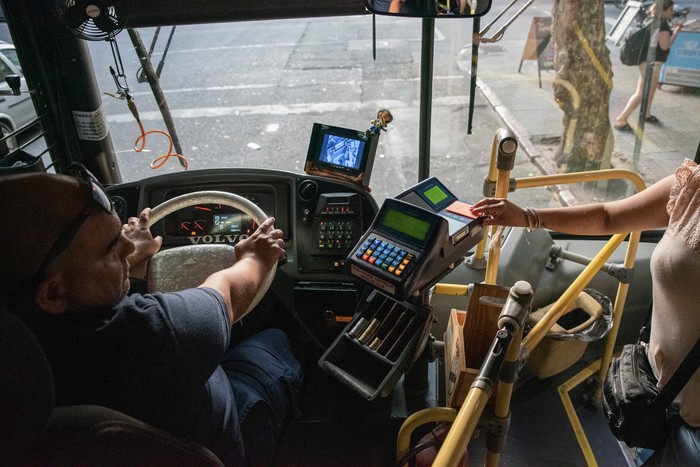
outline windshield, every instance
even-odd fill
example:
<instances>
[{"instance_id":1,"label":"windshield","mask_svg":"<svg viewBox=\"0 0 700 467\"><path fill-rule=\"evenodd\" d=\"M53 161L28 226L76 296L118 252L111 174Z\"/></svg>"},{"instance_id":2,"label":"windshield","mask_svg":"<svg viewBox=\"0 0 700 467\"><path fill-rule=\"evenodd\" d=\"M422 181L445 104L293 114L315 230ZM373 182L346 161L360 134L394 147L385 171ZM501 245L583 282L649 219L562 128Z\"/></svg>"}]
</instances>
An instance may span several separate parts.
<instances>
[{"instance_id":1,"label":"windshield","mask_svg":"<svg viewBox=\"0 0 700 467\"><path fill-rule=\"evenodd\" d=\"M284 20L176 27L165 59L162 52L171 28L162 28L152 56L153 67L162 66L160 81L190 170L220 167L273 168L303 173L312 127L315 122L360 130L368 129L380 108L390 108L394 118L380 137L370 187L378 203L418 181L421 19L376 17L376 61L373 57L372 18L367 16ZM441 21L436 22L430 175L438 177L459 196L472 199L480 194L488 167L495 130L504 124L483 96L477 93L473 133L467 134L469 103L471 21ZM168 152L168 144L163 134L148 135L144 152L134 151L140 131L125 102L105 95L103 102L123 179L131 182L150 175L183 170L177 158L172 158L158 170L149 169L149 164L160 155ZM166 129L149 84L138 80L140 66L127 33L117 36L125 71L125 78L146 130ZM109 71L114 61L105 42L90 43L95 70L104 93L117 90ZM515 174L526 176L535 173L535 168L523 153L517 159ZM157 29L151 28L138 31L149 49Z\"/></svg>"},{"instance_id":2,"label":"windshield","mask_svg":"<svg viewBox=\"0 0 700 467\"><path fill-rule=\"evenodd\" d=\"M641 175L647 185L669 174L687 157L692 158L697 147L699 73L694 52L698 43L697 2L678 4L667 26L684 23L666 63L657 64L658 86L645 87L640 78L643 66L623 66L618 55L624 38L649 12L649 4L606 2L598 17L574 17L567 3L535 2L520 12L508 9L512 2L495 1L489 13L481 19L434 20L433 64L422 63L423 19L371 15L192 25L123 31L116 36L117 55L106 41L88 41L107 123L124 183L163 173L183 171L184 159L191 170L224 167L271 168L303 173L313 125L319 123L363 131L368 129L380 108L390 109L394 119L380 135L369 189L378 203L419 181L421 70L426 65L432 72L432 95L422 97L430 103L429 175L438 177L460 198L476 201L482 194L496 130L504 127L517 138L519 145L511 178L612 168L630 169ZM633 189L628 182L573 184L512 196L527 197L530 204L558 204L572 197L585 201L627 196ZM135 36L139 37L158 75L163 99L155 98L137 55ZM641 85L649 116L639 120L640 105L620 122L631 97ZM146 134L146 139L125 100L114 98L125 91L131 95ZM179 151L185 159L158 157ZM482 32L475 48L473 28ZM163 109L173 118L171 129Z\"/></svg>"}]
</instances>

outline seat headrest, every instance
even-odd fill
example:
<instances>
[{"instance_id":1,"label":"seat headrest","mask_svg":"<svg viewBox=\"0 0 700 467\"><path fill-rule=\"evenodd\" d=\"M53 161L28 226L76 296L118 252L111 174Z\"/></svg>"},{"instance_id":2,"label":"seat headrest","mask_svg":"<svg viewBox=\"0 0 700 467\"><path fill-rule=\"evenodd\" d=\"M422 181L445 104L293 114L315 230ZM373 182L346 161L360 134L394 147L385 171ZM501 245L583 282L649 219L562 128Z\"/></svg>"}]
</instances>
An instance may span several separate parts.
<instances>
[{"instance_id":1,"label":"seat headrest","mask_svg":"<svg viewBox=\"0 0 700 467\"><path fill-rule=\"evenodd\" d=\"M49 363L37 339L21 319L7 309L0 308L0 459L10 460L21 458L26 451L31 450L42 434L51 416L55 401L53 377Z\"/></svg>"}]
</instances>

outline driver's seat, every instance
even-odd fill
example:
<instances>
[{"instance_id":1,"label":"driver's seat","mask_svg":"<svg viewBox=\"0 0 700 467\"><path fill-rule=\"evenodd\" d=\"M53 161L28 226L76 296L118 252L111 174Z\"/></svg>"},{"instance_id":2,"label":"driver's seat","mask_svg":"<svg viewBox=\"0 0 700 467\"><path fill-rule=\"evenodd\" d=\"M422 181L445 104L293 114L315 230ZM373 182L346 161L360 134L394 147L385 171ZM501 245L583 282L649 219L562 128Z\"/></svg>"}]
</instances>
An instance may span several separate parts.
<instances>
[{"instance_id":1,"label":"driver's seat","mask_svg":"<svg viewBox=\"0 0 700 467\"><path fill-rule=\"evenodd\" d=\"M99 406L54 407L54 382L50 366L41 346L27 326L10 311L0 308L0 457L4 465L101 466L145 465L154 466L223 466L219 459L206 448L157 429L119 412Z\"/></svg>"}]
</instances>

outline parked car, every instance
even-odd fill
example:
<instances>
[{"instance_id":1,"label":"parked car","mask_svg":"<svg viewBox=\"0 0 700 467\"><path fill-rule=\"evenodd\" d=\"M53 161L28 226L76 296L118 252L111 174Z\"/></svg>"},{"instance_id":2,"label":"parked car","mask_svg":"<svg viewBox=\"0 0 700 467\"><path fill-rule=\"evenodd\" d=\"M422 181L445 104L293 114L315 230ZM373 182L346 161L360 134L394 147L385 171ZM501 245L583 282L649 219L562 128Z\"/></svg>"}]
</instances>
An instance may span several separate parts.
<instances>
[{"instance_id":1,"label":"parked car","mask_svg":"<svg viewBox=\"0 0 700 467\"><path fill-rule=\"evenodd\" d=\"M0 128L5 136L36 119L37 115L30 95L23 74L14 45L6 42L0 41ZM19 96L11 95L4 95L5 92L11 92L11 88L5 80L8 75L18 75L20 78L20 88L22 92ZM7 138L6 142L11 149L17 146L17 137Z\"/></svg>"}]
</instances>

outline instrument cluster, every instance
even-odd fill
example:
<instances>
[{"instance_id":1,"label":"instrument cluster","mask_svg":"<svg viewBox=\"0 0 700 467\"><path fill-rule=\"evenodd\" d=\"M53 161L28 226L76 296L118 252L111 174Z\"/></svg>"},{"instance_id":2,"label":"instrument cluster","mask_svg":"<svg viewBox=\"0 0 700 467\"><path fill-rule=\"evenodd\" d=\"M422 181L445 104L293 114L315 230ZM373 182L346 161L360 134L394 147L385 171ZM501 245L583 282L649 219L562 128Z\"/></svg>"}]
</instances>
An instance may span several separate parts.
<instances>
[{"instance_id":1,"label":"instrument cluster","mask_svg":"<svg viewBox=\"0 0 700 467\"><path fill-rule=\"evenodd\" d=\"M258 227L251 217L232 207L219 204L201 204L179 210L168 217L165 226L167 236L185 236L189 237L205 235L250 235Z\"/></svg>"},{"instance_id":2,"label":"instrument cluster","mask_svg":"<svg viewBox=\"0 0 700 467\"><path fill-rule=\"evenodd\" d=\"M164 221L165 234L172 237L197 237L210 236L215 237L214 241L224 241L228 243L234 243L249 236L257 229L258 225L252 217L238 209L224 204L199 204L189 207L183 208L167 216ZM273 199L266 199L271 195L259 194L248 194L244 196L265 211L271 213L269 204L274 204Z\"/></svg>"}]
</instances>

